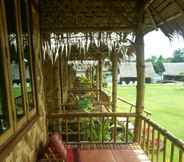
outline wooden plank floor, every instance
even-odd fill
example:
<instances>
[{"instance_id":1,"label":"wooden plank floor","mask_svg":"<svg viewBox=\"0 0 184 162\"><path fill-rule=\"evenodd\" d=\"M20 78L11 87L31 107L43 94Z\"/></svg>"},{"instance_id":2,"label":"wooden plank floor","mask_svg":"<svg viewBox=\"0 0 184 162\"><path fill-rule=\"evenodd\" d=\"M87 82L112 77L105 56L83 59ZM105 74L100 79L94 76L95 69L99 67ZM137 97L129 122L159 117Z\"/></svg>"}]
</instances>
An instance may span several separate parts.
<instances>
[{"instance_id":1,"label":"wooden plank floor","mask_svg":"<svg viewBox=\"0 0 184 162\"><path fill-rule=\"evenodd\" d=\"M140 146L136 144L126 145L122 145L118 144L114 145L106 144L84 144L77 147L80 148L80 161L83 162L150 162L150 161L147 156L144 152L140 147Z\"/></svg>"}]
</instances>

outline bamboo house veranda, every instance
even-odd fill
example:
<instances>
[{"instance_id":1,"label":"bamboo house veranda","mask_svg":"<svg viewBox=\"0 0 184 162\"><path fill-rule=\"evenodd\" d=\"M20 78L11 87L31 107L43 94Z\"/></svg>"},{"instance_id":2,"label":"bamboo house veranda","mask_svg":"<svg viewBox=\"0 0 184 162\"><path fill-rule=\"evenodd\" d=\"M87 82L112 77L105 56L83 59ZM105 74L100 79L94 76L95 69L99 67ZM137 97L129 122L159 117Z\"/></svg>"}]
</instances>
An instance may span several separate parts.
<instances>
[{"instance_id":1,"label":"bamboo house veranda","mask_svg":"<svg viewBox=\"0 0 184 162\"><path fill-rule=\"evenodd\" d=\"M145 79L144 46L144 35L152 30L161 29L170 40L176 35L184 36L184 0L116 0L112 1L94 0L0 0L0 158L2 162L50 162L75 161L88 162L184 162L184 143L161 127L149 118L149 112L144 111L144 83ZM119 59L132 54L136 55L137 79L137 89L136 106L121 99L120 100L130 106L130 112L116 112L117 100L117 67ZM112 67L112 94L103 91L103 68L105 60L110 60Z\"/></svg>"}]
</instances>

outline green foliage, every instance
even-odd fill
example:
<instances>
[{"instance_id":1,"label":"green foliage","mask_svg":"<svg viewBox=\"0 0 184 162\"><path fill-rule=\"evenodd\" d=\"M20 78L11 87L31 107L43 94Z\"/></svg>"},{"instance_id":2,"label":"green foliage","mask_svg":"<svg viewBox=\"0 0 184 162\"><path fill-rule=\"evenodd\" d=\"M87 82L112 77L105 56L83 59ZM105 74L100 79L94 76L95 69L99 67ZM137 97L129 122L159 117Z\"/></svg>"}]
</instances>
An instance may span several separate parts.
<instances>
[{"instance_id":1,"label":"green foliage","mask_svg":"<svg viewBox=\"0 0 184 162\"><path fill-rule=\"evenodd\" d=\"M78 109L86 112L90 112L92 107L92 101L91 97L80 97L82 98L78 98L77 101L77 107Z\"/></svg>"},{"instance_id":2,"label":"green foliage","mask_svg":"<svg viewBox=\"0 0 184 162\"><path fill-rule=\"evenodd\" d=\"M84 76L82 76L78 79L80 79L80 83L83 84L90 84L90 80L89 80Z\"/></svg>"},{"instance_id":3,"label":"green foliage","mask_svg":"<svg viewBox=\"0 0 184 162\"><path fill-rule=\"evenodd\" d=\"M108 84L106 81L103 81L103 84L102 84L104 88L107 88Z\"/></svg>"},{"instance_id":4,"label":"green foliage","mask_svg":"<svg viewBox=\"0 0 184 162\"><path fill-rule=\"evenodd\" d=\"M110 126L112 121L109 119L108 118L103 121L105 122L102 122L102 119L93 118L91 121L92 122L86 122L84 121L81 126L83 128L81 128L85 133L86 138L88 138L85 140L89 140L92 139L92 141L101 141L102 139L102 134L103 136L104 141L110 141L111 139L111 135Z\"/></svg>"},{"instance_id":5,"label":"green foliage","mask_svg":"<svg viewBox=\"0 0 184 162\"><path fill-rule=\"evenodd\" d=\"M163 63L164 63L164 59L161 55L157 58L156 56L152 56L151 61L153 65L154 69L157 74L162 75L162 74L165 70Z\"/></svg>"},{"instance_id":6,"label":"green foliage","mask_svg":"<svg viewBox=\"0 0 184 162\"><path fill-rule=\"evenodd\" d=\"M172 57L171 62L184 62L184 47L183 49L179 49L174 51L173 58Z\"/></svg>"}]
</instances>

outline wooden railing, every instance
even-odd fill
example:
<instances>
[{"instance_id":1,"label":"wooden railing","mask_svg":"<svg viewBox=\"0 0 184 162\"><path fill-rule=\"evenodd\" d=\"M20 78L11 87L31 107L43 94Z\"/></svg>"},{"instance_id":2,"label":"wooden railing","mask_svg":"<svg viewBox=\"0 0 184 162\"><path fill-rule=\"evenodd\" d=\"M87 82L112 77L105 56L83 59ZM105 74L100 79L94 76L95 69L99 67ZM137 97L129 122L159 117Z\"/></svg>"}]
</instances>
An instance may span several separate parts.
<instances>
[{"instance_id":1,"label":"wooden railing","mask_svg":"<svg viewBox=\"0 0 184 162\"><path fill-rule=\"evenodd\" d=\"M91 92L96 92L96 94L98 90L99 91L98 89L94 88L85 88L81 89L79 86L78 88L74 88L69 90L69 93L79 94L83 93L81 94Z\"/></svg>"},{"instance_id":2,"label":"wooden railing","mask_svg":"<svg viewBox=\"0 0 184 162\"><path fill-rule=\"evenodd\" d=\"M117 97L117 99L121 102L125 103L125 104L129 105L130 109L130 114L133 110L135 113L136 107L137 106L129 102L124 99L120 98L122 97ZM145 109L143 113L147 116L151 116L152 115L151 112L150 112L146 110Z\"/></svg>"},{"instance_id":3,"label":"wooden railing","mask_svg":"<svg viewBox=\"0 0 184 162\"><path fill-rule=\"evenodd\" d=\"M135 113L63 113L57 114L59 113L55 114L51 114L47 115L47 121L49 133L54 132L52 131L57 131L61 133L64 141L67 143L78 144L87 143L91 144L92 143L102 143L100 144L107 143L114 143L112 144L119 143L133 143L134 133L134 125L135 117L136 117Z\"/></svg>"},{"instance_id":4,"label":"wooden railing","mask_svg":"<svg viewBox=\"0 0 184 162\"><path fill-rule=\"evenodd\" d=\"M180 140L173 135L165 129L161 128L158 124L144 116L140 116L140 117L142 124L141 132L139 136L139 143L144 151L145 151L150 158L151 160L151 162L184 162L184 142ZM177 124L176 122L176 126L177 128Z\"/></svg>"},{"instance_id":5,"label":"wooden railing","mask_svg":"<svg viewBox=\"0 0 184 162\"><path fill-rule=\"evenodd\" d=\"M117 95L117 100L121 102L122 103L126 104L129 108L129 112L131 113L135 113L136 111L136 105L135 105L128 101L118 96ZM152 115L151 112L150 112L146 110L145 109L143 113L144 113L147 117ZM108 89L104 89L102 90L108 94L111 94L111 91L107 90Z\"/></svg>"}]
</instances>

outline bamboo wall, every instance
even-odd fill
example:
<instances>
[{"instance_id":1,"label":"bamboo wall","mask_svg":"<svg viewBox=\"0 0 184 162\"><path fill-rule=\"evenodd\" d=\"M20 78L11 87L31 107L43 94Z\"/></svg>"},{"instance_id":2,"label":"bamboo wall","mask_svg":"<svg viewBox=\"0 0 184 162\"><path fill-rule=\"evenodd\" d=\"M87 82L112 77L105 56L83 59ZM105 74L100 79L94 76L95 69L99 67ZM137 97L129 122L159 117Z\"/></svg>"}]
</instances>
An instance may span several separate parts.
<instances>
[{"instance_id":1,"label":"bamboo wall","mask_svg":"<svg viewBox=\"0 0 184 162\"><path fill-rule=\"evenodd\" d=\"M39 21L38 13L35 7L35 6L32 5L32 15L34 20L32 21L33 31L32 35L34 50L34 59L33 66L36 67L35 71L34 71L36 78L35 77L36 86L37 102L38 114L33 123L26 131L24 129L18 134L19 138L16 137L14 141L16 143L14 144L6 145L7 150L6 148L5 158L1 159L0 161L5 162L35 162L38 155L39 150L41 144L45 144L47 137L46 124L45 105L43 79L42 70L42 66L40 43ZM26 133L21 134L24 130L25 132Z\"/></svg>"},{"instance_id":2,"label":"bamboo wall","mask_svg":"<svg viewBox=\"0 0 184 162\"><path fill-rule=\"evenodd\" d=\"M44 124L45 123L45 119L41 117L39 119L33 126L14 147L13 151L7 156L3 162L35 162L41 145L43 143L45 143L46 139L46 128Z\"/></svg>"}]
</instances>

